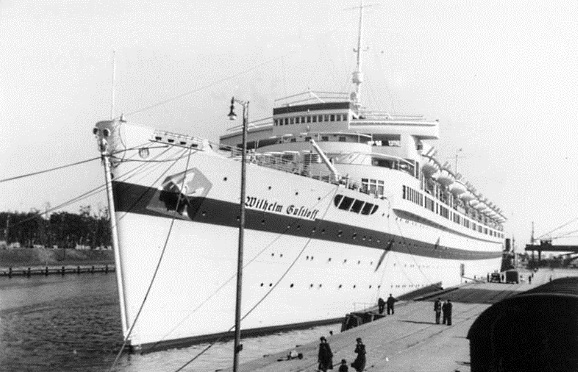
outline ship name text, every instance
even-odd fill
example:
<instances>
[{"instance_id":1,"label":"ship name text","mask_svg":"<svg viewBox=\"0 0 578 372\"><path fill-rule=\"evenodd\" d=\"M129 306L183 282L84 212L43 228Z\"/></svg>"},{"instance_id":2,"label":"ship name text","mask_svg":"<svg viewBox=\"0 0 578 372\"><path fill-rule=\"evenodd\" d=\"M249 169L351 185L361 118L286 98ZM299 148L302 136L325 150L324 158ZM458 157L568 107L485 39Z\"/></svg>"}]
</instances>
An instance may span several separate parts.
<instances>
[{"instance_id":1,"label":"ship name text","mask_svg":"<svg viewBox=\"0 0 578 372\"><path fill-rule=\"evenodd\" d=\"M279 203L276 201L273 202L264 198L260 199L255 197L248 196L245 202L245 207L252 209L259 210L281 214L285 214L293 216L298 217L314 220L319 213L319 209L310 209L304 206L297 206L292 204L285 207L284 205Z\"/></svg>"}]
</instances>

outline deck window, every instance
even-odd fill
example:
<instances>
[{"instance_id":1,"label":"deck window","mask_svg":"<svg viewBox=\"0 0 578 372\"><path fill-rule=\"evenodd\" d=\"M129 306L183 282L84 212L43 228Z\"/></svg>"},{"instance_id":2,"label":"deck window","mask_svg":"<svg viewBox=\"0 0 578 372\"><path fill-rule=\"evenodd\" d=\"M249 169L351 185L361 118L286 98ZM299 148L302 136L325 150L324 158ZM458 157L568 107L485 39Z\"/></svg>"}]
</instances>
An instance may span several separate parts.
<instances>
[{"instance_id":1,"label":"deck window","mask_svg":"<svg viewBox=\"0 0 578 372\"><path fill-rule=\"evenodd\" d=\"M337 207L339 207L339 205L342 200L344 196L340 194L339 194L335 196L334 201L334 205Z\"/></svg>"},{"instance_id":2,"label":"deck window","mask_svg":"<svg viewBox=\"0 0 578 372\"><path fill-rule=\"evenodd\" d=\"M344 136L339 136L339 141L342 142L346 142L346 137Z\"/></svg>"},{"instance_id":3,"label":"deck window","mask_svg":"<svg viewBox=\"0 0 578 372\"><path fill-rule=\"evenodd\" d=\"M369 215L373 209L374 205L374 204L369 203L365 203L361 212L361 214L365 215Z\"/></svg>"},{"instance_id":4,"label":"deck window","mask_svg":"<svg viewBox=\"0 0 578 372\"><path fill-rule=\"evenodd\" d=\"M364 204L364 202L360 200L355 200L355 201L351 209L352 212L358 213L361 211Z\"/></svg>"},{"instance_id":5,"label":"deck window","mask_svg":"<svg viewBox=\"0 0 578 372\"><path fill-rule=\"evenodd\" d=\"M345 210L349 210L355 199L347 197L344 196L342 201L340 205L339 204L339 209Z\"/></svg>"}]
</instances>

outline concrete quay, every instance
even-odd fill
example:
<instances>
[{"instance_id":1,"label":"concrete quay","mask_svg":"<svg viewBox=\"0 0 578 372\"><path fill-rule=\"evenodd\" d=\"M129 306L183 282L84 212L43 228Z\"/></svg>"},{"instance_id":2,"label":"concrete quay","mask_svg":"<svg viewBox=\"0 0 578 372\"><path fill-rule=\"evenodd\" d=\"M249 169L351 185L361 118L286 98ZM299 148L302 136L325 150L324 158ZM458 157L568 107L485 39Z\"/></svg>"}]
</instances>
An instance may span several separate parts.
<instances>
[{"instance_id":1,"label":"concrete quay","mask_svg":"<svg viewBox=\"0 0 578 372\"><path fill-rule=\"evenodd\" d=\"M456 288L448 289L423 299L396 303L395 314L344 332L331 335L319 335L327 338L333 352L334 371L338 369L341 359L346 359L349 366L355 358L355 339L360 336L366 346L367 354L366 371L427 372L445 371L452 372L470 372L469 341L466 337L471 326L480 314L494 303L511 296L545 283L551 279L569 276L578 276L578 270L558 270L540 269L534 276L531 285L527 281L529 272L520 271L524 280L519 284L487 283L466 283ZM239 371L258 371L262 372L285 371L317 371L318 338L307 344L294 347L295 352L303 354L303 358L287 360L287 355L293 350L287 350L239 365ZM438 297L450 300L454 303L452 325L435 324L433 301ZM351 366L348 371L355 371Z\"/></svg>"}]
</instances>

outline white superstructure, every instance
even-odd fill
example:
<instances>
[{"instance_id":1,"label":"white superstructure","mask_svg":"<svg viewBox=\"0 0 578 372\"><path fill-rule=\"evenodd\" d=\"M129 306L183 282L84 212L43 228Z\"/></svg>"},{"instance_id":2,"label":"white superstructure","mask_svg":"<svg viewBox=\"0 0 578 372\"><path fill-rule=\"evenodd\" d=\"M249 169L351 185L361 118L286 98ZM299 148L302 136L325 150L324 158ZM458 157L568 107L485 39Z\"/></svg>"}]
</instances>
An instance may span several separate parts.
<instances>
[{"instance_id":1,"label":"white superstructure","mask_svg":"<svg viewBox=\"0 0 578 372\"><path fill-rule=\"evenodd\" d=\"M354 310L375 304L379 297L400 295L433 285L454 286L465 278L484 277L500 267L504 237L502 224L505 220L500 210L484 199L447 166L437 161L429 141L438 139L439 123L419 116L399 116L368 110L361 105L359 85L363 82L359 59L362 42L358 41L358 66L353 78L355 94L308 92L277 101L271 124L249 128L247 154L242 323L243 334L300 325L334 321ZM221 137L219 145L195 137L175 134L114 120L98 122L94 130L103 151L111 157L113 189L120 246L117 262L124 330L132 347L154 349L180 345L231 333L234 324L240 190L240 130Z\"/></svg>"}]
</instances>

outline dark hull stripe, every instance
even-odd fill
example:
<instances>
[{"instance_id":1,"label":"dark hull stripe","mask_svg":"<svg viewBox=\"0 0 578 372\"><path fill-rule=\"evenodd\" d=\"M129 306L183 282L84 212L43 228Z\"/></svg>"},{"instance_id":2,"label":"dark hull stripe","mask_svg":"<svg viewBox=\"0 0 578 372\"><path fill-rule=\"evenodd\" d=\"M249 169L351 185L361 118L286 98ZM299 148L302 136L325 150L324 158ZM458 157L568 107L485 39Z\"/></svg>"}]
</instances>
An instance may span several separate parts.
<instances>
[{"instance_id":1,"label":"dark hull stripe","mask_svg":"<svg viewBox=\"0 0 578 372\"><path fill-rule=\"evenodd\" d=\"M432 258L458 260L478 260L500 258L502 255L501 251L490 252L462 250L424 242L362 227L338 223L332 221L300 219L292 216L255 210L246 208L245 229L341 243ZM178 194L161 192L157 189L123 182L113 182L113 187L116 211L133 213L152 216L178 219L235 228L239 225L239 208L238 204L207 198L190 198L185 205L181 202L177 207ZM175 207L181 211L182 215L174 211Z\"/></svg>"},{"instance_id":2,"label":"dark hull stripe","mask_svg":"<svg viewBox=\"0 0 578 372\"><path fill-rule=\"evenodd\" d=\"M201 343L219 341L225 341L234 338L234 331L226 332L170 340L166 340L153 343L149 343L138 345L133 345L131 351L144 354L147 353L175 348L182 348ZM339 323L343 321L343 317L333 318L299 323L265 327L248 329L242 329L242 337L253 337L267 335L277 332L309 328L323 325Z\"/></svg>"}]
</instances>

